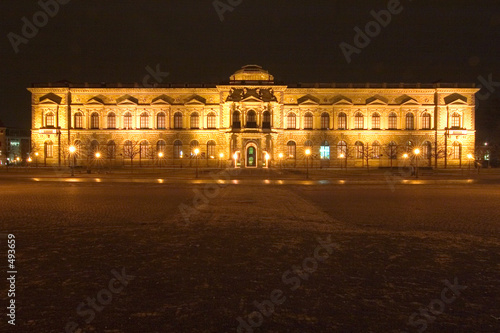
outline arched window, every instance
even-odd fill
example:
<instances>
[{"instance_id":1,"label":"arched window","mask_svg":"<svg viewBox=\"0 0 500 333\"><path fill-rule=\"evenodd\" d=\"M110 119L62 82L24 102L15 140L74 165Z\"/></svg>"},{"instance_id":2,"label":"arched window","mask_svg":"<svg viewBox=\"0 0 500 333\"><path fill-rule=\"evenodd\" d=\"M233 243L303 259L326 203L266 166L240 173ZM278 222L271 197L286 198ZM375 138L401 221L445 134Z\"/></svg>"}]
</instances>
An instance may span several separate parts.
<instances>
[{"instance_id":1,"label":"arched window","mask_svg":"<svg viewBox=\"0 0 500 333\"><path fill-rule=\"evenodd\" d=\"M132 123L133 125L132 118L132 114L130 112L126 112L123 117L124 119L124 125L123 123L124 129L131 129L133 128Z\"/></svg>"},{"instance_id":2,"label":"arched window","mask_svg":"<svg viewBox=\"0 0 500 333\"><path fill-rule=\"evenodd\" d=\"M313 114L309 112L307 112L304 117L304 129L313 129Z\"/></svg>"},{"instance_id":3,"label":"arched window","mask_svg":"<svg viewBox=\"0 0 500 333\"><path fill-rule=\"evenodd\" d=\"M414 122L414 117L413 113L410 112L406 114L406 129L409 130L413 130L415 129Z\"/></svg>"},{"instance_id":4,"label":"arched window","mask_svg":"<svg viewBox=\"0 0 500 333\"><path fill-rule=\"evenodd\" d=\"M149 121L149 114L146 112L142 112L140 116L140 128L143 129L148 129L150 128Z\"/></svg>"},{"instance_id":5,"label":"arched window","mask_svg":"<svg viewBox=\"0 0 500 333\"><path fill-rule=\"evenodd\" d=\"M74 143L75 150L74 155L78 157L79 156L81 155L81 150L82 144L80 140L76 140Z\"/></svg>"},{"instance_id":6,"label":"arched window","mask_svg":"<svg viewBox=\"0 0 500 333\"><path fill-rule=\"evenodd\" d=\"M116 157L116 145L114 141L109 141L107 144L107 158L110 159L115 159Z\"/></svg>"},{"instance_id":7,"label":"arched window","mask_svg":"<svg viewBox=\"0 0 500 333\"><path fill-rule=\"evenodd\" d=\"M330 121L330 117L328 113L327 112L323 112L321 116L321 129L329 129Z\"/></svg>"},{"instance_id":8,"label":"arched window","mask_svg":"<svg viewBox=\"0 0 500 333\"><path fill-rule=\"evenodd\" d=\"M116 129L116 116L114 112L109 112L107 116L107 128L110 129Z\"/></svg>"},{"instance_id":9,"label":"arched window","mask_svg":"<svg viewBox=\"0 0 500 333\"><path fill-rule=\"evenodd\" d=\"M173 155L175 159L178 159L183 157L183 153L182 148L183 144L182 141L178 140L177 139L174 143L173 148Z\"/></svg>"},{"instance_id":10,"label":"arched window","mask_svg":"<svg viewBox=\"0 0 500 333\"><path fill-rule=\"evenodd\" d=\"M293 112L289 112L287 118L287 129L296 129L296 116Z\"/></svg>"},{"instance_id":11,"label":"arched window","mask_svg":"<svg viewBox=\"0 0 500 333\"><path fill-rule=\"evenodd\" d=\"M461 117L459 113L458 112L454 112L451 117L451 127L454 128L461 128Z\"/></svg>"},{"instance_id":12,"label":"arched window","mask_svg":"<svg viewBox=\"0 0 500 333\"><path fill-rule=\"evenodd\" d=\"M422 148L422 154L423 158L428 159L430 160L432 157L432 146L431 142L427 141L423 143Z\"/></svg>"},{"instance_id":13,"label":"arched window","mask_svg":"<svg viewBox=\"0 0 500 333\"><path fill-rule=\"evenodd\" d=\"M391 130L396 130L397 128L397 114L394 112L390 112L388 118L388 129Z\"/></svg>"},{"instance_id":14,"label":"arched window","mask_svg":"<svg viewBox=\"0 0 500 333\"><path fill-rule=\"evenodd\" d=\"M164 156L166 152L166 142L163 140L158 140L156 146L156 148L157 154L162 153Z\"/></svg>"},{"instance_id":15,"label":"arched window","mask_svg":"<svg viewBox=\"0 0 500 333\"><path fill-rule=\"evenodd\" d=\"M166 114L163 112L159 112L157 115L157 129L166 129Z\"/></svg>"},{"instance_id":16,"label":"arched window","mask_svg":"<svg viewBox=\"0 0 500 333\"><path fill-rule=\"evenodd\" d=\"M91 143L90 148L90 152L92 157L95 157L95 154L99 152L99 142L97 140L93 140Z\"/></svg>"},{"instance_id":17,"label":"arched window","mask_svg":"<svg viewBox=\"0 0 500 333\"><path fill-rule=\"evenodd\" d=\"M99 114L96 112L95 112L90 115L90 129L99 129Z\"/></svg>"},{"instance_id":18,"label":"arched window","mask_svg":"<svg viewBox=\"0 0 500 333\"><path fill-rule=\"evenodd\" d=\"M246 127L251 128L255 128L257 127L256 120L256 112L253 110L251 110L247 112L247 116Z\"/></svg>"},{"instance_id":19,"label":"arched window","mask_svg":"<svg viewBox=\"0 0 500 333\"><path fill-rule=\"evenodd\" d=\"M91 121L90 128L93 129L99 129L99 114L96 112L95 112L91 114Z\"/></svg>"},{"instance_id":20,"label":"arched window","mask_svg":"<svg viewBox=\"0 0 500 333\"><path fill-rule=\"evenodd\" d=\"M312 151L313 144L314 143L310 140L306 140L304 144L304 145L306 149L311 149Z\"/></svg>"},{"instance_id":21,"label":"arched window","mask_svg":"<svg viewBox=\"0 0 500 333\"><path fill-rule=\"evenodd\" d=\"M210 129L215 129L216 127L216 114L214 112L210 112L207 116L207 128Z\"/></svg>"},{"instance_id":22,"label":"arched window","mask_svg":"<svg viewBox=\"0 0 500 333\"><path fill-rule=\"evenodd\" d=\"M194 157L195 155L194 149L195 151L195 149L199 149L199 142L196 140L192 140L190 144L190 146L191 156Z\"/></svg>"},{"instance_id":23,"label":"arched window","mask_svg":"<svg viewBox=\"0 0 500 333\"><path fill-rule=\"evenodd\" d=\"M362 113L360 112L356 112L355 117L355 121L354 128L357 129L364 129L364 117Z\"/></svg>"},{"instance_id":24,"label":"arched window","mask_svg":"<svg viewBox=\"0 0 500 333\"><path fill-rule=\"evenodd\" d=\"M328 141L324 141L321 143L320 150L320 158L323 159L330 159L330 146Z\"/></svg>"},{"instance_id":25,"label":"arched window","mask_svg":"<svg viewBox=\"0 0 500 333\"><path fill-rule=\"evenodd\" d=\"M130 140L126 140L124 143L123 148L123 156L127 158L133 158L134 156L133 148L133 144Z\"/></svg>"},{"instance_id":26,"label":"arched window","mask_svg":"<svg viewBox=\"0 0 500 333\"><path fill-rule=\"evenodd\" d=\"M174 128L177 129L181 129L183 128L182 119L183 117L181 112L176 112L174 115Z\"/></svg>"},{"instance_id":27,"label":"arched window","mask_svg":"<svg viewBox=\"0 0 500 333\"><path fill-rule=\"evenodd\" d=\"M362 142L358 141L355 144L356 151L355 149L356 157L355 155L356 159L363 159L364 157L364 146Z\"/></svg>"},{"instance_id":28,"label":"arched window","mask_svg":"<svg viewBox=\"0 0 500 333\"><path fill-rule=\"evenodd\" d=\"M344 112L340 112L338 115L338 129L343 130L347 129L347 116Z\"/></svg>"},{"instance_id":29,"label":"arched window","mask_svg":"<svg viewBox=\"0 0 500 333\"><path fill-rule=\"evenodd\" d=\"M53 156L53 145L52 141L46 141L44 144L44 152L45 158L52 158Z\"/></svg>"},{"instance_id":30,"label":"arched window","mask_svg":"<svg viewBox=\"0 0 500 333\"><path fill-rule=\"evenodd\" d=\"M215 158L216 154L216 142L212 140L211 140L207 142L207 158Z\"/></svg>"},{"instance_id":31,"label":"arched window","mask_svg":"<svg viewBox=\"0 0 500 333\"><path fill-rule=\"evenodd\" d=\"M461 144L458 142L454 142L452 146L452 150L451 155L452 155L452 159L460 159L461 153Z\"/></svg>"},{"instance_id":32,"label":"arched window","mask_svg":"<svg viewBox=\"0 0 500 333\"><path fill-rule=\"evenodd\" d=\"M380 129L380 114L378 113L373 113L372 116L372 123L371 125L372 129Z\"/></svg>"},{"instance_id":33,"label":"arched window","mask_svg":"<svg viewBox=\"0 0 500 333\"><path fill-rule=\"evenodd\" d=\"M397 142L392 141L388 144L388 148L387 155L388 153L388 158L392 160L393 159L397 159L397 153L398 147L396 143Z\"/></svg>"},{"instance_id":34,"label":"arched window","mask_svg":"<svg viewBox=\"0 0 500 333\"><path fill-rule=\"evenodd\" d=\"M406 144L406 151L407 153L411 153L413 149L414 144L413 143L412 141L407 141Z\"/></svg>"},{"instance_id":35,"label":"arched window","mask_svg":"<svg viewBox=\"0 0 500 333\"><path fill-rule=\"evenodd\" d=\"M428 113L426 112L422 114L422 121L421 126L422 124L422 129L427 130L431 129L431 115Z\"/></svg>"},{"instance_id":36,"label":"arched window","mask_svg":"<svg viewBox=\"0 0 500 333\"><path fill-rule=\"evenodd\" d=\"M237 129L241 128L240 112L238 111L234 111L233 114L233 123L232 127Z\"/></svg>"},{"instance_id":37,"label":"arched window","mask_svg":"<svg viewBox=\"0 0 500 333\"><path fill-rule=\"evenodd\" d=\"M200 127L199 120L199 116L198 112L192 112L190 116L190 128L193 129L199 129Z\"/></svg>"},{"instance_id":38,"label":"arched window","mask_svg":"<svg viewBox=\"0 0 500 333\"><path fill-rule=\"evenodd\" d=\"M378 141L374 141L372 144L372 158L377 159L379 159L381 154L380 153L380 143Z\"/></svg>"},{"instance_id":39,"label":"arched window","mask_svg":"<svg viewBox=\"0 0 500 333\"><path fill-rule=\"evenodd\" d=\"M149 144L146 140L142 140L140 144L140 158L143 159L147 159L149 156L150 158L150 148Z\"/></svg>"},{"instance_id":40,"label":"arched window","mask_svg":"<svg viewBox=\"0 0 500 333\"><path fill-rule=\"evenodd\" d=\"M296 158L296 143L293 141L288 141L287 144L287 150L288 158Z\"/></svg>"},{"instance_id":41,"label":"arched window","mask_svg":"<svg viewBox=\"0 0 500 333\"><path fill-rule=\"evenodd\" d=\"M337 144L337 157L340 158L347 158L347 143L344 141L339 141Z\"/></svg>"},{"instance_id":42,"label":"arched window","mask_svg":"<svg viewBox=\"0 0 500 333\"><path fill-rule=\"evenodd\" d=\"M76 112L74 116L74 128L77 129L82 129L83 127L83 114L80 112Z\"/></svg>"},{"instance_id":43,"label":"arched window","mask_svg":"<svg viewBox=\"0 0 500 333\"><path fill-rule=\"evenodd\" d=\"M264 111L263 114L263 120L262 127L266 129L270 129L271 127L271 116L269 111Z\"/></svg>"},{"instance_id":44,"label":"arched window","mask_svg":"<svg viewBox=\"0 0 500 333\"><path fill-rule=\"evenodd\" d=\"M51 112L50 112L45 115L45 126L48 127L54 127L55 125L55 118L53 113Z\"/></svg>"}]
</instances>

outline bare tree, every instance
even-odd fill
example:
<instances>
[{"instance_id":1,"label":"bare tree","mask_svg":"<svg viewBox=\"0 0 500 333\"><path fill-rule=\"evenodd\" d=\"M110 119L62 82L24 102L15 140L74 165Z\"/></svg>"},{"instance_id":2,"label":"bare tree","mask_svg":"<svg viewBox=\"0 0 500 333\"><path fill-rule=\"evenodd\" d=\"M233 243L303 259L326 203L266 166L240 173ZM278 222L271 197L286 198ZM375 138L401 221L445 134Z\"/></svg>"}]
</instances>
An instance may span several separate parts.
<instances>
[{"instance_id":1,"label":"bare tree","mask_svg":"<svg viewBox=\"0 0 500 333\"><path fill-rule=\"evenodd\" d=\"M136 140L129 140L124 144L123 149L123 157L126 158L130 159L130 163L132 169L133 167L133 161L135 157L139 154L140 154L140 142Z\"/></svg>"}]
</instances>

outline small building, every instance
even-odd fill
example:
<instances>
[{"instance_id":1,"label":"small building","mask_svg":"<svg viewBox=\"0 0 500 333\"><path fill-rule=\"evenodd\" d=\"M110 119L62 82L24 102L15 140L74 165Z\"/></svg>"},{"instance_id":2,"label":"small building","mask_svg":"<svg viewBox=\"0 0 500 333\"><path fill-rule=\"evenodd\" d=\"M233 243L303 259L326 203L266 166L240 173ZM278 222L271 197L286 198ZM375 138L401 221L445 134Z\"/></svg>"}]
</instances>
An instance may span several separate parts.
<instances>
[{"instance_id":1,"label":"small building","mask_svg":"<svg viewBox=\"0 0 500 333\"><path fill-rule=\"evenodd\" d=\"M9 162L9 164L16 164L25 163L30 156L31 136L30 130L25 129L13 128L6 128L7 154L7 159Z\"/></svg>"}]
</instances>

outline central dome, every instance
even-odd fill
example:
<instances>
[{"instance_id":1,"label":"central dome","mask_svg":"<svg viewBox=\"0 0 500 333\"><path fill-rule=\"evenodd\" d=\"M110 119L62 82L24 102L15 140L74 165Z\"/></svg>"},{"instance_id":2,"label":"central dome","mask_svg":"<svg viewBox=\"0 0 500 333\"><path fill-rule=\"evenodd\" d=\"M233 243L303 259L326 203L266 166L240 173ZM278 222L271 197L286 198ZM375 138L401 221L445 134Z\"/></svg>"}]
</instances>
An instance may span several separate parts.
<instances>
[{"instance_id":1,"label":"central dome","mask_svg":"<svg viewBox=\"0 0 500 333\"><path fill-rule=\"evenodd\" d=\"M241 69L237 71L230 77L230 81L274 81L274 76L270 75L268 71L263 69L261 66L255 65L245 65Z\"/></svg>"}]
</instances>

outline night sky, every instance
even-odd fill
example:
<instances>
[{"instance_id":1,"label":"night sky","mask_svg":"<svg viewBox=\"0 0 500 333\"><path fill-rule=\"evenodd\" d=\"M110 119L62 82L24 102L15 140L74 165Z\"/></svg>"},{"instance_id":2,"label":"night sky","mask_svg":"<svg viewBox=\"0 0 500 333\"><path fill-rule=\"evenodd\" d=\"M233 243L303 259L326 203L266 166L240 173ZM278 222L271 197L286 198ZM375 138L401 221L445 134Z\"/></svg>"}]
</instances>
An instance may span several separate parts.
<instances>
[{"instance_id":1,"label":"night sky","mask_svg":"<svg viewBox=\"0 0 500 333\"><path fill-rule=\"evenodd\" d=\"M370 12L388 9L388 1L371 1L219 0L223 3L240 4L225 12L221 21L212 0L142 1L121 0L115 1L72 0L60 7L58 12L25 44L20 44L16 54L7 34L11 32L23 38L23 16L33 23L33 16L42 9L37 1L17 0L1 0L0 5L0 56L2 69L0 84L0 118L7 126L30 128L30 96L26 88L34 82L54 82L64 80L72 82L142 82L149 66L170 73L163 82L216 83L227 80L234 71L247 64L259 64L272 73L277 81L288 83L307 82L457 82L480 84L480 75L487 79L490 74L494 82L500 81L500 1L447 1L401 0L398 14L392 15L391 22L381 29L358 54L352 54L352 61L348 64L339 45L344 42L354 46L355 26L365 30L365 25L374 19ZM492 139L492 134L500 132L500 82L485 100L478 101L477 122L479 139ZM489 91L483 88L484 96Z\"/></svg>"}]
</instances>

